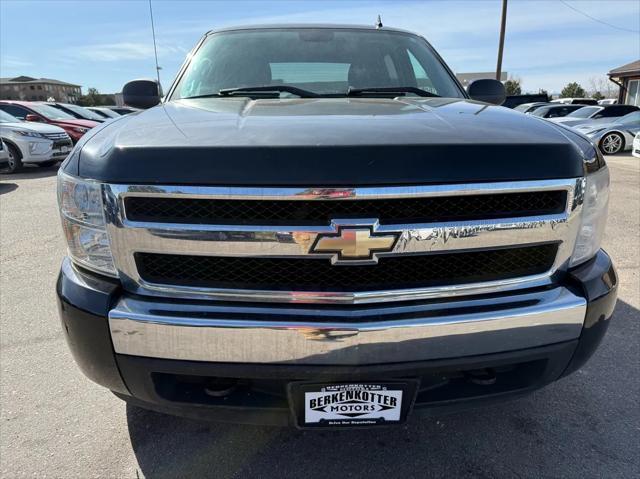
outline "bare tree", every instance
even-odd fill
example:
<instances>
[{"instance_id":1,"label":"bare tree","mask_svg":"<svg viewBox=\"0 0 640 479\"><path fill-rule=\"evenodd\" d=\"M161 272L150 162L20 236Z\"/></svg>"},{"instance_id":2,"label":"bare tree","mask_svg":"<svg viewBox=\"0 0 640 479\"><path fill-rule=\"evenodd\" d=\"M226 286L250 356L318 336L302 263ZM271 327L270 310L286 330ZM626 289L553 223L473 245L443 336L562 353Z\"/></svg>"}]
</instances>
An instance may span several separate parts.
<instances>
[{"instance_id":1,"label":"bare tree","mask_svg":"<svg viewBox=\"0 0 640 479\"><path fill-rule=\"evenodd\" d=\"M599 76L597 77L591 77L589 80L589 90L592 95L598 92L605 98L617 98L618 94L618 87L606 77Z\"/></svg>"}]
</instances>

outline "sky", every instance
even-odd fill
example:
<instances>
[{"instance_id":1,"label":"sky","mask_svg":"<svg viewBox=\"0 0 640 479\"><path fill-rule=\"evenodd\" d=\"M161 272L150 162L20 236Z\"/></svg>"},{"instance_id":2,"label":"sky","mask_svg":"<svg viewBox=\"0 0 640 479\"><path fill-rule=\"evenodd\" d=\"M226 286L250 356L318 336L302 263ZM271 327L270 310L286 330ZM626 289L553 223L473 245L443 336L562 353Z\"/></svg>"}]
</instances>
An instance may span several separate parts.
<instances>
[{"instance_id":1,"label":"sky","mask_svg":"<svg viewBox=\"0 0 640 479\"><path fill-rule=\"evenodd\" d=\"M379 13L384 24L413 31L427 38L455 72L495 71L502 0L341 1L300 0L208 1L152 0L162 84L166 91L187 54L206 31L225 26L267 23L330 23L373 24ZM39 0L0 0L0 77L27 76L53 78L82 85L83 91L92 86L104 93L113 93L121 90L123 84L134 78L153 77L155 73L148 0ZM568 82L577 81L589 90L593 79L603 80L607 71L640 58L640 0L509 0L503 70L520 79L524 90L534 92L541 88L558 93Z\"/></svg>"}]
</instances>

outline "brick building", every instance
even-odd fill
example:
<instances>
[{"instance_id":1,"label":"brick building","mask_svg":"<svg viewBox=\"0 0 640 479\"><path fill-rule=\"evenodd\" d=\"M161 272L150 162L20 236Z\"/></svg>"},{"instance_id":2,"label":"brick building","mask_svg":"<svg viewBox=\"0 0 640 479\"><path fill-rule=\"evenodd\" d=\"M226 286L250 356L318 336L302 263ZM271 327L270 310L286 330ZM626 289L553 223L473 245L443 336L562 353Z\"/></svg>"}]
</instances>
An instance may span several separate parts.
<instances>
[{"instance_id":1,"label":"brick building","mask_svg":"<svg viewBox=\"0 0 640 479\"><path fill-rule=\"evenodd\" d=\"M38 79L26 76L20 76L12 78L0 78L0 99L12 100L35 101L45 101L51 97L56 101L68 103L76 103L81 94L81 86L53 79L42 78Z\"/></svg>"}]
</instances>

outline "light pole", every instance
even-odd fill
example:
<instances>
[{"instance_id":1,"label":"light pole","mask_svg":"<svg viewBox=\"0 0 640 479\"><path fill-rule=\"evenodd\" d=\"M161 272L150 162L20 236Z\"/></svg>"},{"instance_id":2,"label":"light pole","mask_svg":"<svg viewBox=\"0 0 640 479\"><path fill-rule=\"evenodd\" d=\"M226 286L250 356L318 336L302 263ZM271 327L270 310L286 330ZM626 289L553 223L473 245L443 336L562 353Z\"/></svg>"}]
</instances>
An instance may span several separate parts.
<instances>
[{"instance_id":1,"label":"light pole","mask_svg":"<svg viewBox=\"0 0 640 479\"><path fill-rule=\"evenodd\" d=\"M506 27L507 5L507 0L503 0L502 7L501 28L500 32L499 45L496 73L496 80L501 81L502 65L502 61L504 45L504 40Z\"/></svg>"}]
</instances>

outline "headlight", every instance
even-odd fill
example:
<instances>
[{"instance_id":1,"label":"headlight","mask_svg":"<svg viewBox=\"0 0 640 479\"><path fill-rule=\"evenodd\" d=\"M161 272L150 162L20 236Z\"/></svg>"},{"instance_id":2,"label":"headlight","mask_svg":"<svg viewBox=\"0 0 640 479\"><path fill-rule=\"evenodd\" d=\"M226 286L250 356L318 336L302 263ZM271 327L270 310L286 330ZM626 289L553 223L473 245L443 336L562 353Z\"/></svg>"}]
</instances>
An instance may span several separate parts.
<instances>
[{"instance_id":1,"label":"headlight","mask_svg":"<svg viewBox=\"0 0 640 479\"><path fill-rule=\"evenodd\" d=\"M72 130L79 133L85 133L90 130L88 129L90 128L80 127L72 127Z\"/></svg>"},{"instance_id":2,"label":"headlight","mask_svg":"<svg viewBox=\"0 0 640 479\"><path fill-rule=\"evenodd\" d=\"M45 136L37 132L28 130L12 130L13 132L18 134L22 136L34 137L41 138L45 138Z\"/></svg>"},{"instance_id":3,"label":"headlight","mask_svg":"<svg viewBox=\"0 0 640 479\"><path fill-rule=\"evenodd\" d=\"M62 220L63 230L67 240L69 255L74 262L88 269L112 276L117 278L117 274L113 261L104 218L101 187L99 183L84 180L66 175L61 169L58 175L58 202Z\"/></svg>"},{"instance_id":4,"label":"headlight","mask_svg":"<svg viewBox=\"0 0 640 479\"><path fill-rule=\"evenodd\" d=\"M610 184L608 168L605 166L597 171L588 175L585 180L584 194L581 218L581 224L572 256L570 260L570 266L575 266L593 257L599 249L603 236L605 227L608 208L609 196L609 184Z\"/></svg>"}]
</instances>

